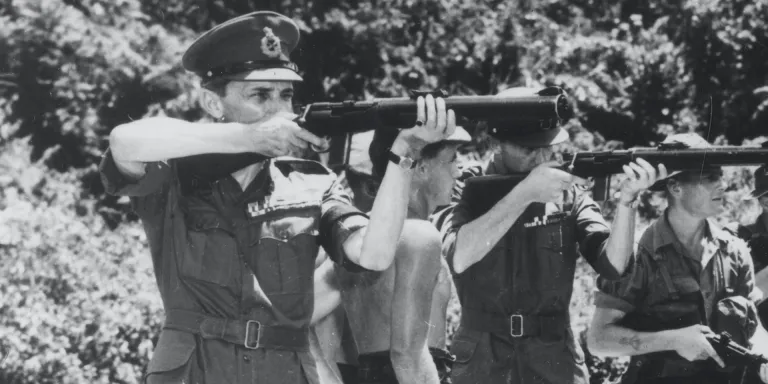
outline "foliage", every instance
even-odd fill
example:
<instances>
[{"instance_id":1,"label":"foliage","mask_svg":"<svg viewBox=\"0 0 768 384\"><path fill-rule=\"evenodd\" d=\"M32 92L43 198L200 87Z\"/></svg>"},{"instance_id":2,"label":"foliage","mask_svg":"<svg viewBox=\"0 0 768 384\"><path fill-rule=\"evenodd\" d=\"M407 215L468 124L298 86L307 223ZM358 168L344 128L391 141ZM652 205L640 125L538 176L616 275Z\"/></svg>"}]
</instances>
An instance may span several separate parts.
<instances>
[{"instance_id":1,"label":"foliage","mask_svg":"<svg viewBox=\"0 0 768 384\"><path fill-rule=\"evenodd\" d=\"M302 29L302 41L293 57L303 72L304 82L297 90L296 103L402 95L406 90L399 77L412 69L424 75L424 88L444 88L455 94L491 94L510 86L562 85L576 101L577 117L567 124L577 150L605 149L655 144L669 133L696 131L719 143L754 144L767 123L768 5L765 1L675 0L671 1L545 0L512 1L490 0L248 0L4 0L0 9L0 73L11 73L19 86L0 88L0 286L0 352L10 351L3 361L0 382L137 382L158 332L161 307L155 290L142 231L123 200L105 195L95 167L112 127L146 116L162 114L193 121L204 117L196 104L196 80L180 67L181 52L203 31L234 16L267 8L295 18ZM728 170L728 211L723 220L748 221L758 211L754 204L741 202L752 182L751 169ZM586 266L580 264L571 308L576 329L582 334L589 318L594 277ZM589 360L594 383L617 377L622 361ZM643 197L640 212L643 219L659 217L664 200L652 194ZM455 329L459 309L453 305L448 329ZM489 144L479 139L476 148L484 152ZM608 201L604 211L610 218L613 208Z\"/></svg>"},{"instance_id":2,"label":"foliage","mask_svg":"<svg viewBox=\"0 0 768 384\"><path fill-rule=\"evenodd\" d=\"M44 164L29 162L30 146L21 140L4 146L0 162L0 246L0 335L0 382L8 384L37 383L138 383L156 342L162 322L162 306L156 289L143 230L137 225L122 226L112 232L95 212L95 201L84 196L75 173L47 174Z\"/></svg>"}]
</instances>

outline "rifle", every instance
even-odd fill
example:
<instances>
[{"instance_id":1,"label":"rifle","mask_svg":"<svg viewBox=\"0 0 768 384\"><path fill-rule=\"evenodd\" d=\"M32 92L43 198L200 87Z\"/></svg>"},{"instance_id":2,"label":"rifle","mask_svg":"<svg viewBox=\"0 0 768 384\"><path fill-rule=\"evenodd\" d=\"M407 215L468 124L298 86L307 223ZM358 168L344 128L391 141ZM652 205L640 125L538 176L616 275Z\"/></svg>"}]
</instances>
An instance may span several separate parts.
<instances>
[{"instance_id":1,"label":"rifle","mask_svg":"<svg viewBox=\"0 0 768 384\"><path fill-rule=\"evenodd\" d=\"M768 141L757 147L717 146L706 148L687 148L678 143L662 144L655 148L649 147L640 147L624 150L585 152L563 155L564 160L557 168L583 178L594 178L593 197L596 201L606 201L611 175L623 173L623 166L639 158L645 160L655 167L663 163L668 171L685 170L698 170L707 167L761 165L768 164ZM515 174L513 175L494 175L474 177L467 179L464 193L473 196L463 200L472 201L484 201L486 206L490 201L491 206L482 209L488 210L528 174Z\"/></svg>"},{"instance_id":2,"label":"rifle","mask_svg":"<svg viewBox=\"0 0 768 384\"><path fill-rule=\"evenodd\" d=\"M702 316L693 300L689 297L686 301L667 303L657 307L655 315L637 312L630 312L619 321L618 325L640 332L654 332L684 328L688 326L701 323ZM727 365L724 369L716 368L719 372L735 373L735 375L743 378L745 374L757 372L761 364L768 362L764 356L754 353L740 344L727 332L719 330L720 332L704 336ZM664 369L664 362L684 361L673 351L663 351L634 356L624 376L622 383L653 382L647 378L643 380L638 380L641 368L645 370L644 374L661 374ZM712 360L693 362L689 364L703 368L707 365L714 367ZM699 295L696 291L687 295ZM749 336L745 334L741 336L745 338Z\"/></svg>"},{"instance_id":3,"label":"rifle","mask_svg":"<svg viewBox=\"0 0 768 384\"><path fill-rule=\"evenodd\" d=\"M515 130L522 133L553 128L561 121L570 119L574 113L568 97L560 87L546 87L533 96L449 96L445 91L412 91L410 97L392 98L384 98L362 101L322 102L307 105L295 121L301 126L316 135L322 137L340 137L376 129L404 129L413 127L416 121L417 105L417 97L429 94L445 99L447 109L453 109L457 117L475 121L483 121L500 130ZM187 157L180 160L185 171L205 180L213 180L254 163L264 160L266 156L254 153L231 154L210 154Z\"/></svg>"},{"instance_id":4,"label":"rifle","mask_svg":"<svg viewBox=\"0 0 768 384\"><path fill-rule=\"evenodd\" d=\"M732 336L726 332L721 332L723 333L705 336L726 365L732 367L745 367L751 370L758 370L762 364L768 363L768 358L762 355L753 353L748 349L737 343L732 340Z\"/></svg>"},{"instance_id":5,"label":"rifle","mask_svg":"<svg viewBox=\"0 0 768 384\"><path fill-rule=\"evenodd\" d=\"M571 104L561 88L555 87L547 87L534 96L450 96L444 91L427 92L423 91L411 91L411 97L385 98L361 101L326 102L314 103L306 106L297 121L304 128L321 137L328 137L361 132L377 129L404 129L415 125L417 108L416 101L417 97L431 94L445 99L447 109L452 109L458 117L473 121L485 121L497 128L515 129L521 126L533 130L554 128L559 122L570 119L573 114Z\"/></svg>"}]
</instances>

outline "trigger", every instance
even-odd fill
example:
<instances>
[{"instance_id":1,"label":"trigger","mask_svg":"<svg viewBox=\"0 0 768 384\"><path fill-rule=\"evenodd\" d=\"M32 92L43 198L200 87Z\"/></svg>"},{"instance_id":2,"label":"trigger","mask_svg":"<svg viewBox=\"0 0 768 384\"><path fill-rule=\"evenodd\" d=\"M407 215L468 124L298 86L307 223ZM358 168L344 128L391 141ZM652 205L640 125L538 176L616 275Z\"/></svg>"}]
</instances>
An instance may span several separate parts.
<instances>
[{"instance_id":1,"label":"trigger","mask_svg":"<svg viewBox=\"0 0 768 384\"><path fill-rule=\"evenodd\" d=\"M321 147L317 146L313 144L310 144L310 147L314 152L319 153L326 153L330 151L331 150L331 146L330 144L324 149Z\"/></svg>"}]
</instances>

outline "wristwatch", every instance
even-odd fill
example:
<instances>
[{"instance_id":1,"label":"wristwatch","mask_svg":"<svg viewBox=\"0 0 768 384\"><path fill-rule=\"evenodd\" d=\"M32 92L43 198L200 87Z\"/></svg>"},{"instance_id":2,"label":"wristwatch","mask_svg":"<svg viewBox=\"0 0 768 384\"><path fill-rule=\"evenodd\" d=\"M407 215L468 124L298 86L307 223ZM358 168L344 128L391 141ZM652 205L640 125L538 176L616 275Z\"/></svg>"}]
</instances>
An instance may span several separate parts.
<instances>
[{"instance_id":1,"label":"wristwatch","mask_svg":"<svg viewBox=\"0 0 768 384\"><path fill-rule=\"evenodd\" d=\"M408 157L395 154L391 151L389 151L388 156L388 160L399 166L400 168L408 170L416 167L416 161Z\"/></svg>"}]
</instances>

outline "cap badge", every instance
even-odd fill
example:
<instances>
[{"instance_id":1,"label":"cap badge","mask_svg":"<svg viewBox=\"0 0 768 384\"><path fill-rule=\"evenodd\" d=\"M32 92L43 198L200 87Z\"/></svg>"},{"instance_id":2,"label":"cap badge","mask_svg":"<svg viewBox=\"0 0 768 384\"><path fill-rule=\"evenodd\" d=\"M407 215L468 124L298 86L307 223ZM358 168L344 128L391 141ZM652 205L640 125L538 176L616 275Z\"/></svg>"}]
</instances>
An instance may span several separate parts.
<instances>
[{"instance_id":1,"label":"cap badge","mask_svg":"<svg viewBox=\"0 0 768 384\"><path fill-rule=\"evenodd\" d=\"M280 41L277 37L273 32L271 28L265 26L264 31L266 36L261 39L261 47L262 51L266 56L274 58L280 56L281 52L281 48Z\"/></svg>"}]
</instances>

